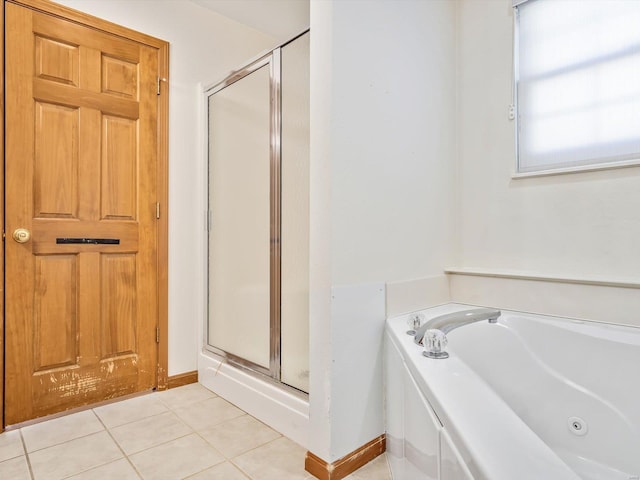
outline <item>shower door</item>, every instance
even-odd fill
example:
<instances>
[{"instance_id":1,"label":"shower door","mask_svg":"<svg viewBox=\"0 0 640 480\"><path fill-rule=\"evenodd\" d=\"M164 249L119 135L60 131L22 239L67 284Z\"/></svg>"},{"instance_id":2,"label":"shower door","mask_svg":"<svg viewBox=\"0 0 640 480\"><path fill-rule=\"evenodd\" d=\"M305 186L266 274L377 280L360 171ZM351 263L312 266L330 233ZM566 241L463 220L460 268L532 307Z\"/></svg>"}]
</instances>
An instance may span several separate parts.
<instances>
[{"instance_id":1,"label":"shower door","mask_svg":"<svg viewBox=\"0 0 640 480\"><path fill-rule=\"evenodd\" d=\"M271 145L271 81L272 58L267 58L247 69L209 96L209 200L210 222L209 247L209 302L208 345L237 362L250 365L262 372L272 375L270 335L272 315L271 266L271 250L278 248L277 232L272 232L271 213L272 209L271 182L275 153Z\"/></svg>"},{"instance_id":2,"label":"shower door","mask_svg":"<svg viewBox=\"0 0 640 480\"><path fill-rule=\"evenodd\" d=\"M205 347L235 365L255 371L304 391L308 390L308 75L308 33L238 71L206 92L208 113L208 306Z\"/></svg>"}]
</instances>

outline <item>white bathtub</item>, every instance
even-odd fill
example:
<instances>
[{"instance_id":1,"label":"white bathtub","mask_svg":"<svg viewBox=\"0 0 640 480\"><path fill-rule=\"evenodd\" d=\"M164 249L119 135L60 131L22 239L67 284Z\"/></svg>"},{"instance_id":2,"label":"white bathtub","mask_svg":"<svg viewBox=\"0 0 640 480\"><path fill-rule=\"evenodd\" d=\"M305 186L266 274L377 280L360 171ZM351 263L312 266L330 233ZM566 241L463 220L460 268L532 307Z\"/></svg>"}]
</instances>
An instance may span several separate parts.
<instances>
[{"instance_id":1,"label":"white bathtub","mask_svg":"<svg viewBox=\"0 0 640 480\"><path fill-rule=\"evenodd\" d=\"M485 322L465 326L448 333L448 359L429 359L422 356L422 350L406 332L408 314L387 320L385 354L385 376L387 449L394 480L438 479L443 480L638 480L640 473L640 329L504 311L496 324ZM443 314L473 308L465 305L450 304L422 311L427 319Z\"/></svg>"}]
</instances>

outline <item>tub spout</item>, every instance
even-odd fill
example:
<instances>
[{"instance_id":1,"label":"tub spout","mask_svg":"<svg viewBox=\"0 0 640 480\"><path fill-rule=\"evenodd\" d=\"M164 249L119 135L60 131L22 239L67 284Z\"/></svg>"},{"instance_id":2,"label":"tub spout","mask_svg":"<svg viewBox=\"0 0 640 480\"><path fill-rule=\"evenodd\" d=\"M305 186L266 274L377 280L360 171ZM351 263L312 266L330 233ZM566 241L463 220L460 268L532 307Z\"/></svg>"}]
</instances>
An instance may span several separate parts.
<instances>
[{"instance_id":1,"label":"tub spout","mask_svg":"<svg viewBox=\"0 0 640 480\"><path fill-rule=\"evenodd\" d=\"M437 342L438 346L442 344L446 345L446 334L455 329L468 324L486 320L490 323L497 323L497 319L501 314L500 310L484 308L479 308L439 316L432 319L423 324L416 332L414 336L415 343L423 345L426 332L430 330L437 330L441 332L445 335L444 342L441 340ZM424 355L434 358L446 358L440 348L436 347L438 355L429 355L429 351L433 342L429 341Z\"/></svg>"}]
</instances>

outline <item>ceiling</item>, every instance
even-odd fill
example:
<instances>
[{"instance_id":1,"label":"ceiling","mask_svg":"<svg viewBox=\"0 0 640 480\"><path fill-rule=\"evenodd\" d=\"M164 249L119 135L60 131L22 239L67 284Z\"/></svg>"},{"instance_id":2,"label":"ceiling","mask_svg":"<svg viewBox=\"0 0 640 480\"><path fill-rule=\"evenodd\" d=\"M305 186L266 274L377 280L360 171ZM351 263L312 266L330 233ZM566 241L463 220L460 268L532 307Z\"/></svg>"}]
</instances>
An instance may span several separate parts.
<instances>
[{"instance_id":1,"label":"ceiling","mask_svg":"<svg viewBox=\"0 0 640 480\"><path fill-rule=\"evenodd\" d=\"M191 0L196 4L272 36L279 40L284 41L301 32L309 26L309 0Z\"/></svg>"}]
</instances>

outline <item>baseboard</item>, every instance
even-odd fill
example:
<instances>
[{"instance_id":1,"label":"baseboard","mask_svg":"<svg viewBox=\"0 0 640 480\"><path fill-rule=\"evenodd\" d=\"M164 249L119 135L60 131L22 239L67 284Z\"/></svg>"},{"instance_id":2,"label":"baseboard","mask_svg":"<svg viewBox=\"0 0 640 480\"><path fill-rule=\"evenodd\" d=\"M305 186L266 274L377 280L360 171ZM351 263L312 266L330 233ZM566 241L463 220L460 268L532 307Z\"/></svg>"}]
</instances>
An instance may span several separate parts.
<instances>
[{"instance_id":1,"label":"baseboard","mask_svg":"<svg viewBox=\"0 0 640 480\"><path fill-rule=\"evenodd\" d=\"M167 388L169 389L178 387L198 382L198 371L192 371L168 377L167 382Z\"/></svg>"},{"instance_id":2,"label":"baseboard","mask_svg":"<svg viewBox=\"0 0 640 480\"><path fill-rule=\"evenodd\" d=\"M310 452L307 452L305 460L305 470L320 480L339 480L344 478L349 475L375 458L385 452L386 446L385 434L371 441L333 463L328 463Z\"/></svg>"}]
</instances>

